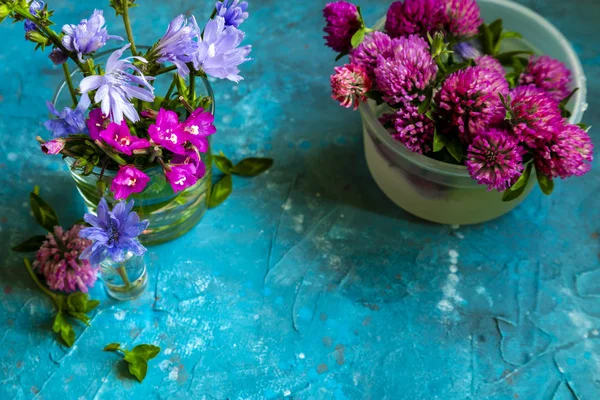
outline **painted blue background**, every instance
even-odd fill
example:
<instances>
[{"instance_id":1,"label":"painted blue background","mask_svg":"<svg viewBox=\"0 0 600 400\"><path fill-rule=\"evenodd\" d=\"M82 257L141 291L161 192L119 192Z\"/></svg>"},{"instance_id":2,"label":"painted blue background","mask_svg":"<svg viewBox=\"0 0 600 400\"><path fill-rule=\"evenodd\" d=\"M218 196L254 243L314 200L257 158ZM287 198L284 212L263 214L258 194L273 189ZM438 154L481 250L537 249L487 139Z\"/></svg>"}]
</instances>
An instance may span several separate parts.
<instances>
[{"instance_id":1,"label":"painted blue background","mask_svg":"<svg viewBox=\"0 0 600 400\"><path fill-rule=\"evenodd\" d=\"M420 221L395 207L370 179L362 153L360 115L341 109L329 98L328 77L333 67L333 55L323 47L321 9L325 1L264 0L251 2L251 19L243 25L256 60L244 67L242 84L217 83L217 122L220 130L213 143L234 159L257 154L276 158L276 168L253 181L235 178L235 192L224 205L208 213L199 226L178 241L151 248L147 257L151 283L143 297L128 304L108 300L98 284L92 295L103 301L88 328L77 327L77 341L70 350L58 344L50 330L51 304L32 284L19 257L8 247L39 231L28 211L28 191L38 183L45 198L56 207L65 225L78 219L85 210L60 159L42 155L34 139L47 115L45 106L62 74L24 40L22 26L5 23L0 28L0 289L0 399L249 398L358 399L600 399L600 220L599 164L584 178L560 182L550 199L537 190L514 212L489 224L467 227L440 226ZM588 76L589 104L585 122L600 128L599 1L527 0L522 2L548 18L573 42ZM178 11L207 17L213 2L145 0L132 14L139 44L155 41ZM117 341L128 347L153 342L164 350L150 365L147 379L142 385L128 378L116 355L102 352L103 345ZM56 23L74 23L87 16L98 2L55 0ZM390 2L370 0L364 14L373 23ZM107 6L111 33L124 34ZM599 129L592 129L592 136L600 143Z\"/></svg>"}]
</instances>

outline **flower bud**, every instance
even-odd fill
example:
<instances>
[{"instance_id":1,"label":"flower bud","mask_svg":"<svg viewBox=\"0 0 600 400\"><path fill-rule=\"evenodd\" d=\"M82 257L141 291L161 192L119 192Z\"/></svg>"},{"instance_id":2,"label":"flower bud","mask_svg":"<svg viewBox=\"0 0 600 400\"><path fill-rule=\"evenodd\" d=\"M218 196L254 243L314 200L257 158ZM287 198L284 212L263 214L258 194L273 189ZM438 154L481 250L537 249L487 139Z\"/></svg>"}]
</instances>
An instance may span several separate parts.
<instances>
[{"instance_id":1,"label":"flower bud","mask_svg":"<svg viewBox=\"0 0 600 400\"><path fill-rule=\"evenodd\" d=\"M38 31L36 30L33 30L26 32L26 39L32 42L40 44L44 46L50 43L49 39L48 39L42 34Z\"/></svg>"},{"instance_id":2,"label":"flower bud","mask_svg":"<svg viewBox=\"0 0 600 400\"><path fill-rule=\"evenodd\" d=\"M45 154L54 155L58 154L64 149L65 145L65 141L62 139L56 139L47 142L41 145L41 149Z\"/></svg>"},{"instance_id":3,"label":"flower bud","mask_svg":"<svg viewBox=\"0 0 600 400\"><path fill-rule=\"evenodd\" d=\"M54 64L57 65L61 65L67 61L68 57L65 53L63 53L61 49L55 47L49 55L49 57Z\"/></svg>"}]
</instances>

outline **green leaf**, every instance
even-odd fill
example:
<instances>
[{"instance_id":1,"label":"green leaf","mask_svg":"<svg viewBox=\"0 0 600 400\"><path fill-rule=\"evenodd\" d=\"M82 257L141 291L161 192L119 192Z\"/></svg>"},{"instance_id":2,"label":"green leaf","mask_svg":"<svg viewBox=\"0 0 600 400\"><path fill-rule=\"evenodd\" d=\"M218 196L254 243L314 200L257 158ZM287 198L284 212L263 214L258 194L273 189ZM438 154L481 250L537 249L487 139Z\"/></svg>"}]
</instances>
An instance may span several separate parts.
<instances>
[{"instance_id":1,"label":"green leaf","mask_svg":"<svg viewBox=\"0 0 600 400\"><path fill-rule=\"evenodd\" d=\"M67 311L80 312L85 311L88 298L87 294L80 292L70 294L67 298L67 307L68 307Z\"/></svg>"},{"instance_id":2,"label":"green leaf","mask_svg":"<svg viewBox=\"0 0 600 400\"><path fill-rule=\"evenodd\" d=\"M513 62L513 58L519 55L525 55L523 54L529 55L534 53L531 51L523 50L519 50L521 51L513 51L501 53L496 56L499 62L500 61L503 66L511 66Z\"/></svg>"},{"instance_id":3,"label":"green leaf","mask_svg":"<svg viewBox=\"0 0 600 400\"><path fill-rule=\"evenodd\" d=\"M100 303L100 301L96 300L89 300L86 305L85 312L87 313L95 309Z\"/></svg>"},{"instance_id":4,"label":"green leaf","mask_svg":"<svg viewBox=\"0 0 600 400\"><path fill-rule=\"evenodd\" d=\"M53 326L52 328L54 332L59 333L62 339L67 346L70 347L74 344L75 338L75 333L70 323L66 320L62 311L59 311L56 315Z\"/></svg>"},{"instance_id":5,"label":"green leaf","mask_svg":"<svg viewBox=\"0 0 600 400\"><path fill-rule=\"evenodd\" d=\"M351 44L353 48L355 48L359 46L363 41L365 37L366 31L364 27L355 32L351 39Z\"/></svg>"},{"instance_id":6,"label":"green leaf","mask_svg":"<svg viewBox=\"0 0 600 400\"><path fill-rule=\"evenodd\" d=\"M373 100L377 102L378 105L383 103L383 95L381 92L373 90L366 92L365 95L368 98Z\"/></svg>"},{"instance_id":7,"label":"green leaf","mask_svg":"<svg viewBox=\"0 0 600 400\"><path fill-rule=\"evenodd\" d=\"M346 51L339 53L335 59L335 61L338 61L345 56L348 55L348 52Z\"/></svg>"},{"instance_id":8,"label":"green leaf","mask_svg":"<svg viewBox=\"0 0 600 400\"><path fill-rule=\"evenodd\" d=\"M69 311L69 315L74 318L82 322L87 326L89 326L89 321L92 319L85 314L86 313L81 312L77 312Z\"/></svg>"},{"instance_id":9,"label":"green leaf","mask_svg":"<svg viewBox=\"0 0 600 400\"><path fill-rule=\"evenodd\" d=\"M554 181L536 169L536 173L538 184L540 188L545 195L549 195L553 192L554 188Z\"/></svg>"},{"instance_id":10,"label":"green leaf","mask_svg":"<svg viewBox=\"0 0 600 400\"><path fill-rule=\"evenodd\" d=\"M446 75L449 75L456 72L466 68L470 66L472 66L473 60L469 60L461 63L457 63L453 64L446 69Z\"/></svg>"},{"instance_id":11,"label":"green leaf","mask_svg":"<svg viewBox=\"0 0 600 400\"><path fill-rule=\"evenodd\" d=\"M572 113L566 108L569 102L574 95L579 89L580 88L575 88L574 90L570 92L568 96L561 100L559 104L559 108L561 112L561 116L564 118L568 118L570 117Z\"/></svg>"},{"instance_id":12,"label":"green leaf","mask_svg":"<svg viewBox=\"0 0 600 400\"><path fill-rule=\"evenodd\" d=\"M494 46L493 34L490 28L486 23L482 23L479 28L481 45L485 54L491 55L493 54Z\"/></svg>"},{"instance_id":13,"label":"green leaf","mask_svg":"<svg viewBox=\"0 0 600 400\"><path fill-rule=\"evenodd\" d=\"M425 95L425 99L419 104L418 108L418 112L419 114L423 114L427 112L429 110L431 103L433 95L433 87L431 87L426 90Z\"/></svg>"},{"instance_id":14,"label":"green leaf","mask_svg":"<svg viewBox=\"0 0 600 400\"><path fill-rule=\"evenodd\" d=\"M522 39L523 37L519 32L509 31L503 31L500 37L501 40L511 38L515 38Z\"/></svg>"},{"instance_id":15,"label":"green leaf","mask_svg":"<svg viewBox=\"0 0 600 400\"><path fill-rule=\"evenodd\" d=\"M37 222L48 231L52 233L54 226L59 225L58 217L53 209L38 195L32 192L30 195L30 202L32 211Z\"/></svg>"},{"instance_id":16,"label":"green leaf","mask_svg":"<svg viewBox=\"0 0 600 400\"><path fill-rule=\"evenodd\" d=\"M442 150L446 145L448 138L447 136L439 133L437 129L435 129L434 133L433 146L433 150L434 152L438 152Z\"/></svg>"},{"instance_id":17,"label":"green leaf","mask_svg":"<svg viewBox=\"0 0 600 400\"><path fill-rule=\"evenodd\" d=\"M274 163L273 159L267 158L259 158L254 157L241 160L231 171L233 174L242 176L247 177L252 177L257 176L263 173L272 167L273 163Z\"/></svg>"},{"instance_id":18,"label":"green leaf","mask_svg":"<svg viewBox=\"0 0 600 400\"><path fill-rule=\"evenodd\" d=\"M447 149L452 156L458 163L462 163L464 157L464 153L465 151L464 146L457 137L452 137L451 139L447 141L446 146Z\"/></svg>"},{"instance_id":19,"label":"green leaf","mask_svg":"<svg viewBox=\"0 0 600 400\"><path fill-rule=\"evenodd\" d=\"M213 186L209 202L209 208L214 208L221 204L228 198L232 191L232 179L231 175L226 175L218 182Z\"/></svg>"},{"instance_id":20,"label":"green leaf","mask_svg":"<svg viewBox=\"0 0 600 400\"><path fill-rule=\"evenodd\" d=\"M233 164L228 158L223 155L213 155L212 157L215 164L219 170L226 174L231 174L233 166Z\"/></svg>"},{"instance_id":21,"label":"green leaf","mask_svg":"<svg viewBox=\"0 0 600 400\"><path fill-rule=\"evenodd\" d=\"M135 357L135 359L129 362L128 368L130 373L137 378L140 383L143 381L146 376L147 372L147 362L139 357Z\"/></svg>"},{"instance_id":22,"label":"green leaf","mask_svg":"<svg viewBox=\"0 0 600 400\"><path fill-rule=\"evenodd\" d=\"M161 350L159 347L152 345L146 344L142 344L133 348L130 352L133 355L141 358L146 361L152 359L158 355Z\"/></svg>"},{"instance_id":23,"label":"green leaf","mask_svg":"<svg viewBox=\"0 0 600 400\"><path fill-rule=\"evenodd\" d=\"M521 176L514 185L503 193L502 201L507 202L511 201L516 199L522 195L526 189L531 175L533 165L530 162Z\"/></svg>"},{"instance_id":24,"label":"green leaf","mask_svg":"<svg viewBox=\"0 0 600 400\"><path fill-rule=\"evenodd\" d=\"M106 345L103 351L110 352L114 352L119 350L120 348L120 344L118 343L111 343L107 345Z\"/></svg>"},{"instance_id":25,"label":"green leaf","mask_svg":"<svg viewBox=\"0 0 600 400\"><path fill-rule=\"evenodd\" d=\"M43 243L46 239L46 236L42 235L38 235L30 238L18 245L13 247L12 250L16 252L28 252L37 251L41 247Z\"/></svg>"},{"instance_id":26,"label":"green leaf","mask_svg":"<svg viewBox=\"0 0 600 400\"><path fill-rule=\"evenodd\" d=\"M9 11L8 5L2 4L0 4L0 23L2 23L6 17L10 14L10 9Z\"/></svg>"}]
</instances>

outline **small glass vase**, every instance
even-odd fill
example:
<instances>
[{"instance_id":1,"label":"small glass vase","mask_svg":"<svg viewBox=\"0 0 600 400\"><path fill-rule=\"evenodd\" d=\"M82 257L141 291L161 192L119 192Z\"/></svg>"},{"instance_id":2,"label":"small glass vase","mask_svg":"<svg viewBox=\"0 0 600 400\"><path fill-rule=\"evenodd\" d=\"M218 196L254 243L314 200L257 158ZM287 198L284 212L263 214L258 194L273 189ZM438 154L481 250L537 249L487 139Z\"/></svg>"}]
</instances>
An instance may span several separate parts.
<instances>
[{"instance_id":1,"label":"small glass vase","mask_svg":"<svg viewBox=\"0 0 600 400\"><path fill-rule=\"evenodd\" d=\"M140 296L146 288L148 283L146 264L143 256L139 256L129 253L123 262L116 262L109 258L104 261L100 264L100 276L103 282L107 295L117 300L124 301L132 300Z\"/></svg>"}]
</instances>

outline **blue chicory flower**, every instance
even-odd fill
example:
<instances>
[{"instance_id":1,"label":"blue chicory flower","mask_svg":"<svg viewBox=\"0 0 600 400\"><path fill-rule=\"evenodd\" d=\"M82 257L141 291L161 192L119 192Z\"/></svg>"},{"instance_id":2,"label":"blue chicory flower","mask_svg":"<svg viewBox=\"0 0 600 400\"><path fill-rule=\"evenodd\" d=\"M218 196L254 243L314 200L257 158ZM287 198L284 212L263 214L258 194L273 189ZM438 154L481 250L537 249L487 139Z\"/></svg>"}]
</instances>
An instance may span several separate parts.
<instances>
[{"instance_id":1,"label":"blue chicory flower","mask_svg":"<svg viewBox=\"0 0 600 400\"><path fill-rule=\"evenodd\" d=\"M51 119L45 122L44 125L48 130L52 132L54 138L64 137L72 134L83 133L87 132L85 113L90 105L91 103L88 94L83 94L76 108L72 109L66 106L60 114L53 104L48 101L47 106L51 114L57 117L56 119Z\"/></svg>"},{"instance_id":2,"label":"blue chicory flower","mask_svg":"<svg viewBox=\"0 0 600 400\"><path fill-rule=\"evenodd\" d=\"M120 59L125 50L129 48L129 43L122 48L112 53L107 62L104 75L95 75L84 78L80 84L80 89L83 94L96 89L94 101L101 104L102 113L111 117L112 121L119 125L126 116L132 122L138 122L140 117L130 99L135 98L149 102L154 102L154 88L148 81L155 78L144 76L138 68L134 66L131 60L136 59L142 62L147 62L143 57L131 57ZM128 72L130 69L133 73Z\"/></svg>"},{"instance_id":3,"label":"blue chicory flower","mask_svg":"<svg viewBox=\"0 0 600 400\"><path fill-rule=\"evenodd\" d=\"M82 238L91 240L92 244L83 251L80 258L89 260L92 265L96 266L108 258L115 262L123 262L130 253L141 256L146 252L146 248L140 244L138 237L148 226L149 221L140 221L138 214L132 211L135 202L121 201L114 206L111 212L106 201L103 197L98 206L97 215L85 214L84 219L91 227L82 229L79 234Z\"/></svg>"},{"instance_id":4,"label":"blue chicory flower","mask_svg":"<svg viewBox=\"0 0 600 400\"><path fill-rule=\"evenodd\" d=\"M169 25L167 32L159 41L155 50L159 57L157 61L158 63L170 62L176 66L180 76L186 77L190 71L186 64L193 61L194 55L197 51L198 47L198 39L201 33L194 16L188 20L182 15L178 15Z\"/></svg>"},{"instance_id":5,"label":"blue chicory flower","mask_svg":"<svg viewBox=\"0 0 600 400\"><path fill-rule=\"evenodd\" d=\"M83 62L83 55L91 54L104 46L109 39L123 40L122 37L109 35L105 26L105 20L102 10L95 10L89 20L84 19L77 25L69 24L62 27L64 35L62 42L65 48L78 54L79 60Z\"/></svg>"},{"instance_id":6,"label":"blue chicory flower","mask_svg":"<svg viewBox=\"0 0 600 400\"><path fill-rule=\"evenodd\" d=\"M29 11L33 16L37 16L37 11L38 11L44 8L45 4L43 1L37 1L35 0L30 3ZM27 20L25 20L24 27L26 32L37 30L37 27L35 23L31 21Z\"/></svg>"},{"instance_id":7,"label":"blue chicory flower","mask_svg":"<svg viewBox=\"0 0 600 400\"><path fill-rule=\"evenodd\" d=\"M232 26L237 28L244 20L248 18L249 14L246 11L248 4L246 1L239 3L240 0L223 0L216 3L216 15L225 18L225 26Z\"/></svg>"},{"instance_id":8,"label":"blue chicory flower","mask_svg":"<svg viewBox=\"0 0 600 400\"><path fill-rule=\"evenodd\" d=\"M251 46L238 47L242 41L245 35L242 31L233 26L225 26L225 18L218 16L207 22L204 32L204 37L199 39L198 50L193 61L196 70L202 70L207 74L214 77L238 82L243 79L239 74L239 65L249 60L247 57L251 50Z\"/></svg>"}]
</instances>

